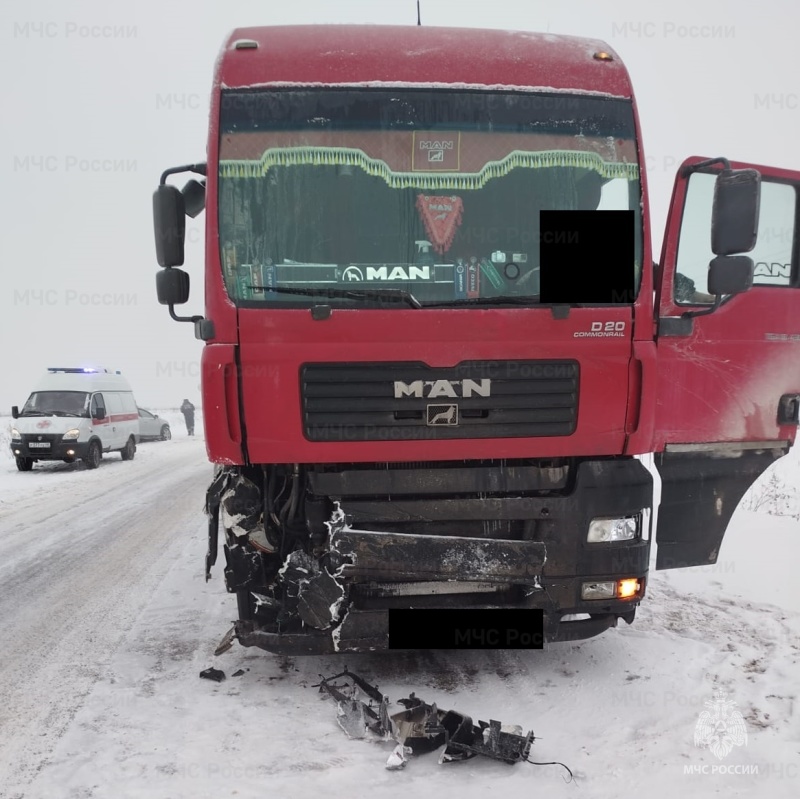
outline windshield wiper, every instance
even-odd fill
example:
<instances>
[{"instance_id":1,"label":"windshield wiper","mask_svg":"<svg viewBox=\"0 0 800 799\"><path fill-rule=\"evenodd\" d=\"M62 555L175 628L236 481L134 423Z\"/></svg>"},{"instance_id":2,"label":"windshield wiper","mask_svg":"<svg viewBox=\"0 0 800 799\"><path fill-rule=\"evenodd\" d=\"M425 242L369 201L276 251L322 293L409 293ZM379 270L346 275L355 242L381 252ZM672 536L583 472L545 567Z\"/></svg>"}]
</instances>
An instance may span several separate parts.
<instances>
[{"instance_id":1,"label":"windshield wiper","mask_svg":"<svg viewBox=\"0 0 800 799\"><path fill-rule=\"evenodd\" d=\"M404 301L412 308L423 308L422 304L408 291L400 289L346 289L324 288L279 287L249 286L250 289L266 293L270 292L334 298L359 299L392 299Z\"/></svg>"},{"instance_id":2,"label":"windshield wiper","mask_svg":"<svg viewBox=\"0 0 800 799\"><path fill-rule=\"evenodd\" d=\"M426 308L435 307L444 307L468 305L491 305L495 304L504 305L514 305L527 306L531 304L538 304L539 300L539 295L501 295L494 297L477 297L456 299L444 302L426 303Z\"/></svg>"}]
</instances>

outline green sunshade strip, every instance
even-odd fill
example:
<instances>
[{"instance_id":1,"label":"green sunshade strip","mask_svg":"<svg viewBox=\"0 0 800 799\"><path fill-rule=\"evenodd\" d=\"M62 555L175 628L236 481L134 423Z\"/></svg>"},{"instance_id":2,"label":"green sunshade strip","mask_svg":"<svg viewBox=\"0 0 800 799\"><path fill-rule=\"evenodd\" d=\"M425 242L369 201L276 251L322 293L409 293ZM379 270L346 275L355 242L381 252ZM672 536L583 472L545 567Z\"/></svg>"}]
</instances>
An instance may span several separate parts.
<instances>
[{"instance_id":1,"label":"green sunshade strip","mask_svg":"<svg viewBox=\"0 0 800 799\"><path fill-rule=\"evenodd\" d=\"M597 153L556 150L535 152L513 151L501 160L487 163L478 173L393 172L384 160L370 158L360 149L331 147L293 147L267 150L259 160L221 160L218 171L222 178L251 178L264 177L272 167L311 165L328 166L351 166L360 168L370 175L380 177L392 188L447 189L480 189L491 179L509 174L515 168L569 167L591 169L608 179L620 178L630 181L638 179L639 172L637 164L618 162L606 162Z\"/></svg>"}]
</instances>

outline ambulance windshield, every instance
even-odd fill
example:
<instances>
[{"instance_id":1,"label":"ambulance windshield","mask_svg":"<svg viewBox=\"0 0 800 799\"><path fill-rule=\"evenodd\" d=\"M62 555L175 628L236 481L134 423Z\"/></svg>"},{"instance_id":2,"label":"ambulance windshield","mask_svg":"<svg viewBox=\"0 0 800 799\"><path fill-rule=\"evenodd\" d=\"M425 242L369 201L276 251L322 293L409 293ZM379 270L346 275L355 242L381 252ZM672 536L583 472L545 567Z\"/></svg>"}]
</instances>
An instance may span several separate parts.
<instances>
[{"instance_id":1,"label":"ambulance windshield","mask_svg":"<svg viewBox=\"0 0 800 799\"><path fill-rule=\"evenodd\" d=\"M19 416L43 416L47 415L64 416L78 416L85 417L89 415L89 394L85 392L71 391L42 391L31 394L21 411Z\"/></svg>"}]
</instances>

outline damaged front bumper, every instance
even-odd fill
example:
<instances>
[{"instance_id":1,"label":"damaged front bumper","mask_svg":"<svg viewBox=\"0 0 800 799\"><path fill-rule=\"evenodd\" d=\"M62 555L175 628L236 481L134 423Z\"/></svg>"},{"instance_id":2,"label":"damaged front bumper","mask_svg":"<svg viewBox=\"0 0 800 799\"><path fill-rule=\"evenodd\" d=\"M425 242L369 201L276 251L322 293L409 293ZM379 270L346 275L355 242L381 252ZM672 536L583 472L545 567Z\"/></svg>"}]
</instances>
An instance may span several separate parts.
<instances>
[{"instance_id":1,"label":"damaged front bumper","mask_svg":"<svg viewBox=\"0 0 800 799\"><path fill-rule=\"evenodd\" d=\"M208 571L216 558L218 526L225 530L225 580L228 591L237 594L240 615L232 633L241 644L287 655L374 651L390 648L391 610L459 610L469 619L471 610L532 610L544 622L538 639L546 642L578 640L598 635L622 619L630 624L643 594L649 556L649 536L607 546L586 544L586 533L591 519L639 514L649 503L651 477L634 462L595 461L580 463L573 471L574 483L550 487L543 495L518 496L518 485L497 483L502 479L537 483L526 471L505 466L487 467L480 488L502 488L509 496L485 499L439 498L430 492L453 490L464 474L450 475L451 469L390 470L391 482L379 490L424 493L425 500L388 496L369 502L363 498L378 478L371 470L363 475L344 471L304 476L301 469L287 467L277 479L273 470L221 470L208 493L209 534ZM586 588L606 588L622 577L638 580L637 594L609 598ZM451 648L444 645L402 643L417 648Z\"/></svg>"},{"instance_id":2,"label":"damaged front bumper","mask_svg":"<svg viewBox=\"0 0 800 799\"><path fill-rule=\"evenodd\" d=\"M236 626L236 636L242 644L290 654L377 650L389 648L389 611L390 607L454 604L458 607L487 607L513 584L521 594L540 592L540 576L546 557L544 544L532 541L482 540L467 537L414 535L353 530L342 525L331 531L329 566L321 569L310 557L299 551L289 555L280 576L293 590L298 615L305 625L301 633L270 631L241 621Z\"/></svg>"},{"instance_id":3,"label":"damaged front bumper","mask_svg":"<svg viewBox=\"0 0 800 799\"><path fill-rule=\"evenodd\" d=\"M303 629L278 629L281 624L259 624L259 615L268 615L272 605L268 599L257 595L255 619L237 621L234 634L241 644L290 655L388 650L391 608L452 608L462 610L492 608L522 608L543 610L545 619L545 641L569 641L594 636L613 626L621 615L631 622L634 614L629 602L606 607L585 618L562 622L554 599L574 614L587 609L572 607L580 581L576 579L543 584L541 575L546 559L546 548L542 542L419 535L353 530L342 526L331 531L329 566L320 568L313 559L299 551L290 555L281 571Z\"/></svg>"},{"instance_id":4,"label":"damaged front bumper","mask_svg":"<svg viewBox=\"0 0 800 799\"><path fill-rule=\"evenodd\" d=\"M382 651L389 649L389 610L366 610L350 608L342 622L332 630L322 630L307 628L297 632L280 632L257 626L250 620L239 620L234 623L233 636L245 647L256 647L272 653L291 656ZM627 608L623 611L589 615L585 618L561 622L556 616L555 625L545 613L545 640L550 643L576 641L593 637L616 626L621 617L629 624L633 621L635 610ZM486 608L486 604L474 607Z\"/></svg>"}]
</instances>

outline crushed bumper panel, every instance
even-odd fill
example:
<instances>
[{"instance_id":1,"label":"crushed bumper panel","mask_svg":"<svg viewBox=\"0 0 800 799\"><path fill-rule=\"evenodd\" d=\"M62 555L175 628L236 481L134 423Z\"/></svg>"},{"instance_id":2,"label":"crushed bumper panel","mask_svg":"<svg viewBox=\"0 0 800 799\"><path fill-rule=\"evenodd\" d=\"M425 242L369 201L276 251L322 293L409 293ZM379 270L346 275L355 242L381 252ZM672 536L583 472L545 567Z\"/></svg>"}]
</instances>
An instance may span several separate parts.
<instances>
[{"instance_id":1,"label":"crushed bumper panel","mask_svg":"<svg viewBox=\"0 0 800 799\"><path fill-rule=\"evenodd\" d=\"M361 581L370 580L413 581L450 580L537 586L545 559L545 548L541 542L491 539L478 540L469 537L417 535L342 529L334 532L331 537L331 550L338 555L340 563L338 573L343 577Z\"/></svg>"}]
</instances>

